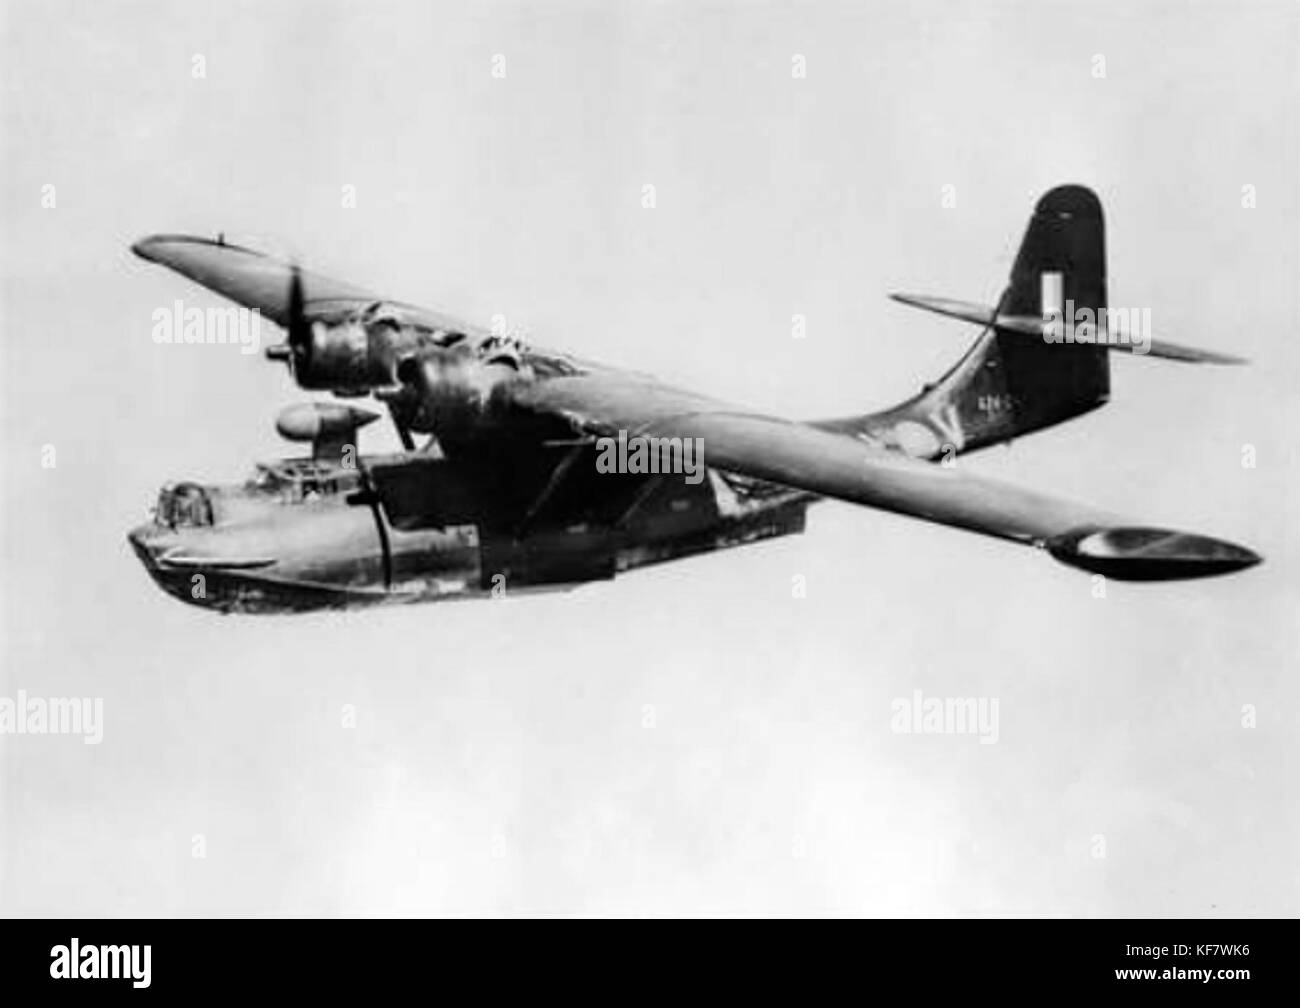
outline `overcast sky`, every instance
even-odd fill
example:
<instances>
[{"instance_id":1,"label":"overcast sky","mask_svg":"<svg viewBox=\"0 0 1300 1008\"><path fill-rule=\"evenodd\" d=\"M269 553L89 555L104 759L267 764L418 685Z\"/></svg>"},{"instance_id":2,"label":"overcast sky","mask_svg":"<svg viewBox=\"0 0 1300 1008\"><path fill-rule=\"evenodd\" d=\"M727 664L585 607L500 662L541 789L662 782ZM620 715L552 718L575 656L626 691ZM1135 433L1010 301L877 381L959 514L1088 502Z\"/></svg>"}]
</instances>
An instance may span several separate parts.
<instances>
[{"instance_id":1,"label":"overcast sky","mask_svg":"<svg viewBox=\"0 0 1300 1008\"><path fill-rule=\"evenodd\" d=\"M1297 459L1300 9L1279 3L1022 2L821 4L3 2L0 6L0 353L4 419L2 694L103 697L104 739L0 736L0 913L38 915L505 913L1274 914L1299 912ZM279 408L303 398L283 368L223 346L155 346L153 309L218 299L128 252L144 233L220 231L394 297L437 305L482 323L500 312L539 343L630 366L783 416L828 416L889 405L943 372L976 334L886 300L897 289L983 301L997 297L1036 197L1062 181L1095 187L1106 208L1112 305L1149 307L1156 336L1251 357L1236 370L1118 358L1105 410L961 464L1155 523L1220 535L1263 553L1263 567L1210 582L1106 586L1031 550L834 502L815 508L806 534L626 575L564 595L285 618L218 617L163 596L124 542L167 479L240 480L257 460L285 453L272 425ZM891 700L923 694L999 700L1000 740L891 733ZM807 338L791 338L791 315L807 317ZM376 424L362 447L393 446Z\"/></svg>"}]
</instances>

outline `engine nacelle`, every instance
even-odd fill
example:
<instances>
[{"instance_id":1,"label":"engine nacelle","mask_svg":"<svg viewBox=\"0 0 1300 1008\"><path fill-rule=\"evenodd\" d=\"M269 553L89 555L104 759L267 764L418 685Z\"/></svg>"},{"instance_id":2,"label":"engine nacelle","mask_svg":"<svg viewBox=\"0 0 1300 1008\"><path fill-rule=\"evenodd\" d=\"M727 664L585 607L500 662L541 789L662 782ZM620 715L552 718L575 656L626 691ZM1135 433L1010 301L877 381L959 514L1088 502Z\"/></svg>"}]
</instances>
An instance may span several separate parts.
<instances>
[{"instance_id":1,"label":"engine nacelle","mask_svg":"<svg viewBox=\"0 0 1300 1008\"><path fill-rule=\"evenodd\" d=\"M418 319L412 319L401 305L376 301L361 311L344 311L332 314L320 313L311 318L290 319L288 342L267 348L267 358L289 363L299 386L312 390L329 390L341 395L365 395L375 389L392 387L396 381L396 363L421 348L454 346L458 340L464 340L464 334L432 329Z\"/></svg>"},{"instance_id":2,"label":"engine nacelle","mask_svg":"<svg viewBox=\"0 0 1300 1008\"><path fill-rule=\"evenodd\" d=\"M394 380L394 338L401 330L385 325L367 325L363 317L350 317L338 322L317 321L312 323L301 344L294 348L294 376L302 388L315 390L361 391L392 384Z\"/></svg>"}]
</instances>

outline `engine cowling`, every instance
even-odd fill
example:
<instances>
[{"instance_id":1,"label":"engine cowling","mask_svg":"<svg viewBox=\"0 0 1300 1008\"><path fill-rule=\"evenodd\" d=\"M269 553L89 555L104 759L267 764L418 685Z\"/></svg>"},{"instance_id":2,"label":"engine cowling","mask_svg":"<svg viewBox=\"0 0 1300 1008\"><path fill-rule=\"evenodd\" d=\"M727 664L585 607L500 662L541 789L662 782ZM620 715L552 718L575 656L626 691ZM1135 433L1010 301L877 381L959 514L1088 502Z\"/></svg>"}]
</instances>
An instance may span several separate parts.
<instances>
[{"instance_id":1,"label":"engine cowling","mask_svg":"<svg viewBox=\"0 0 1300 1008\"><path fill-rule=\"evenodd\" d=\"M328 305L316 304L308 314L300 272L295 267L289 292L286 327L288 338L285 343L266 348L268 359L286 361L300 387L311 390L329 390L341 395L364 395L377 388L391 387L396 379L396 362L427 341L436 342L435 336L409 318L400 305L376 301L360 311L345 305L330 313Z\"/></svg>"},{"instance_id":2,"label":"engine cowling","mask_svg":"<svg viewBox=\"0 0 1300 1008\"><path fill-rule=\"evenodd\" d=\"M394 379L394 343L400 332L396 327L369 325L361 317L351 317L335 323L317 321L310 324L300 341L293 349L293 367L296 380L304 389L358 392L393 384Z\"/></svg>"}]
</instances>

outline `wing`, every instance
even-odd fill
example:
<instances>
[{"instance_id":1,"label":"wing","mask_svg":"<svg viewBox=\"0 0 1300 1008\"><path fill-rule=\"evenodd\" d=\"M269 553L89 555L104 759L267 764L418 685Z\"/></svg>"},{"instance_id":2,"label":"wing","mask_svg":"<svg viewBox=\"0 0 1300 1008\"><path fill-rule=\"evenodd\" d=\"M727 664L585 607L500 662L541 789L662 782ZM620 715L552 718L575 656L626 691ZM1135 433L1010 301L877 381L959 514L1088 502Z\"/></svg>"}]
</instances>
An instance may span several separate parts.
<instances>
[{"instance_id":1,"label":"wing","mask_svg":"<svg viewBox=\"0 0 1300 1008\"><path fill-rule=\"evenodd\" d=\"M289 293L293 267L289 262L240 246L186 235L153 235L136 242L131 249L144 259L163 265L285 327L288 321ZM382 298L359 287L304 270L300 272L303 296L303 313L308 322L331 320L381 302L400 314L403 321L433 330L481 333L483 329L440 312Z\"/></svg>"},{"instance_id":2,"label":"wing","mask_svg":"<svg viewBox=\"0 0 1300 1008\"><path fill-rule=\"evenodd\" d=\"M1135 580L1158 580L1224 573L1257 563L1260 557L1236 545L1203 536L1141 526L1102 511L974 475L970 471L920 461L848 436L777 418L737 410L725 404L649 381L612 372L599 372L520 385L512 395L522 408L566 416L577 429L598 436L700 437L706 465L852 502L1043 548L1065 563L1114 577Z\"/></svg>"}]
</instances>

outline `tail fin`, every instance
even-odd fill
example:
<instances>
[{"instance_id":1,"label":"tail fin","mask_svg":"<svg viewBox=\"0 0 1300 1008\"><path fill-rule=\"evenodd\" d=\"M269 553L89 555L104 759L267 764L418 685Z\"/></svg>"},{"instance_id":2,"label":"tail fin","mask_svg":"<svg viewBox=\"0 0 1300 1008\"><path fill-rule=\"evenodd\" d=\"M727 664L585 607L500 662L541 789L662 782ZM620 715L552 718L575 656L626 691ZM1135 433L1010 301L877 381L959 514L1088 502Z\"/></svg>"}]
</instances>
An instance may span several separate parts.
<instances>
[{"instance_id":1,"label":"tail fin","mask_svg":"<svg viewBox=\"0 0 1300 1008\"><path fill-rule=\"evenodd\" d=\"M999 304L999 315L1026 316L1041 320L1051 310L1061 311L1070 300L1076 310L1091 309L1094 319L1105 319L1108 302L1103 211L1098 197L1086 187L1069 185L1053 189L1039 200L1022 241L1007 288ZM1056 424L1104 404L1109 399L1109 352L1101 346L1064 346L1046 342L1039 327L1038 339L1026 339L996 328L976 386L990 385L987 393L972 388L961 391L962 408L969 411L968 395L976 391L975 413L980 414L978 396L1001 394L1010 398L1009 414L993 425L1008 437Z\"/></svg>"},{"instance_id":2,"label":"tail fin","mask_svg":"<svg viewBox=\"0 0 1300 1008\"><path fill-rule=\"evenodd\" d=\"M1108 351L1098 346L1052 344L1043 339L1041 323L1034 321L1032 335L1002 327L999 320L1012 315L1023 321L1043 318L1044 296L1104 313L1107 305L1103 215L1098 197L1087 188L1072 185L1055 188L1039 199L1024 236L1007 287L995 309L943 299L899 296L897 300L985 326L985 331L953 369L914 398L880 414L815 424L896 447L918 457L945 457L991 445L1063 421L1103 405L1109 397Z\"/></svg>"},{"instance_id":3,"label":"tail fin","mask_svg":"<svg viewBox=\"0 0 1300 1008\"><path fill-rule=\"evenodd\" d=\"M1103 212L1098 197L1084 186L1066 185L1050 190L1037 203L1015 260L1009 284L994 308L943 298L894 294L894 300L985 327L984 332L956 366L914 398L881 413L815 423L816 427L861 437L920 457L937 458L974 450L1065 421L1105 404L1110 394L1108 353L1119 350L1185 362L1229 364L1244 363L1241 358L1150 338L1147 314L1139 326L1134 313L1108 308ZM1066 315L1073 308L1070 331L1044 325L1053 310ZM1081 317L1088 325L1072 328Z\"/></svg>"}]
</instances>

